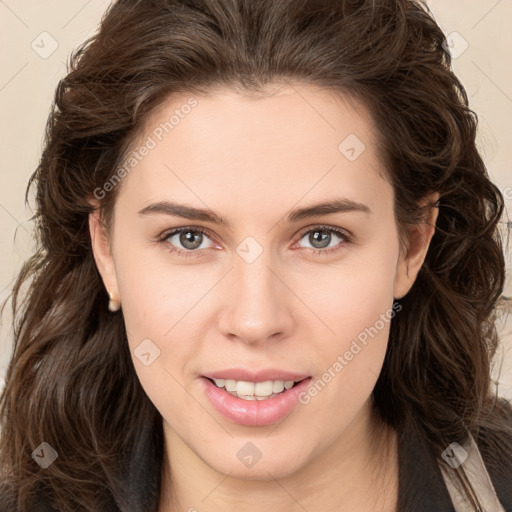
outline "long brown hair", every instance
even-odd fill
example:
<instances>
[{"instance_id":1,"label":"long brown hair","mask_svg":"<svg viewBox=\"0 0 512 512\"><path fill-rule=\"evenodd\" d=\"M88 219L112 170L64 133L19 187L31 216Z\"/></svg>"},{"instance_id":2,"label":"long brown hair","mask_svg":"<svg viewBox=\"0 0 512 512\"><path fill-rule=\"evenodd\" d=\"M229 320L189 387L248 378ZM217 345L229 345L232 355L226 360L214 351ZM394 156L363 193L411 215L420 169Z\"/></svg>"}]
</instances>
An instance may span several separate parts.
<instances>
[{"instance_id":1,"label":"long brown hair","mask_svg":"<svg viewBox=\"0 0 512 512\"><path fill-rule=\"evenodd\" d=\"M173 92L207 93L220 86L252 94L275 82L310 83L360 99L370 109L378 129L379 154L394 189L396 220L403 233L422 218L421 200L432 192L440 193L437 227L426 260L411 291L400 302L403 310L392 320L388 353L373 394L374 409L393 429L408 429L428 440L438 458L447 444L483 429L496 434L490 448L500 462L500 411L490 387L490 364L498 342L494 321L496 306L504 285L504 256L496 227L503 210L503 197L489 178L475 144L477 118L469 107L465 90L451 70L451 59L443 44L446 38L423 4L409 0L119 0L109 7L98 32L71 56L69 74L59 82L47 126L44 152L27 188L36 187L35 221L38 250L24 265L13 287L14 347L1 400L0 470L7 506L22 512L43 492L58 510L146 510L144 503L127 503L123 481L137 469L124 466L126 454L137 457L141 432L151 432L155 441L154 461L161 462L162 431L160 415L141 388L131 360L122 314L108 312L108 298L93 259L87 221L95 191L113 176L147 116ZM58 462L42 470L30 455L44 441L58 452ZM108 230L119 186L100 198L101 213Z\"/></svg>"}]
</instances>

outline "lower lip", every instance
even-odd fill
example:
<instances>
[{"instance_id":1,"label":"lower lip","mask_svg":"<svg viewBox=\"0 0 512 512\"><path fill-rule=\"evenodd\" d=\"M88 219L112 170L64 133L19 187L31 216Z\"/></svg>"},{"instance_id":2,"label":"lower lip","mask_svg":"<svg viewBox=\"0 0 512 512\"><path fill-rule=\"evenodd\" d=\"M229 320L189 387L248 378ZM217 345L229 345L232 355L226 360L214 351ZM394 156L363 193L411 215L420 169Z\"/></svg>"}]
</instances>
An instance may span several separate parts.
<instances>
[{"instance_id":1,"label":"lower lip","mask_svg":"<svg viewBox=\"0 0 512 512\"><path fill-rule=\"evenodd\" d=\"M295 386L281 393L275 397L263 400L245 400L229 394L224 388L219 388L213 383L205 377L201 377L201 381L204 383L206 394L209 399L217 411L226 418L238 424L248 426L261 426L270 425L279 421L292 412L292 411L299 403L299 395L306 390L310 383L311 377L306 378Z\"/></svg>"}]
</instances>

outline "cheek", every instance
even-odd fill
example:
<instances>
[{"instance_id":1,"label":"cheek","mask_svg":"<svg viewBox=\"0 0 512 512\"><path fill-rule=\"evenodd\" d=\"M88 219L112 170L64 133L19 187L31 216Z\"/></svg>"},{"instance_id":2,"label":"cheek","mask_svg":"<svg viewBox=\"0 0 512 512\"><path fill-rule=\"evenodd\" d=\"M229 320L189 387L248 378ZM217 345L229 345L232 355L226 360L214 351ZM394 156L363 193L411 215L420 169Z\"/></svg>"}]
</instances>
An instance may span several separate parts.
<instances>
[{"instance_id":1,"label":"cheek","mask_svg":"<svg viewBox=\"0 0 512 512\"><path fill-rule=\"evenodd\" d=\"M184 365L198 349L201 337L201 323L196 313L201 309L200 299L206 294L211 286L208 282L200 281L197 275L190 271L172 271L172 269L148 266L138 271L136 276L130 276L129 284L125 280L126 292L123 296L123 314L130 346L136 367L140 366L137 356L140 351L138 347L143 341L153 350L157 356L151 366L152 372L148 378L153 378L157 372L168 372L181 381L186 369ZM179 368L180 375L175 375L175 368Z\"/></svg>"},{"instance_id":2,"label":"cheek","mask_svg":"<svg viewBox=\"0 0 512 512\"><path fill-rule=\"evenodd\" d=\"M164 340L172 334L196 303L211 288L211 284L193 265L181 265L173 264L170 255L167 261L165 249L157 247L138 247L134 244L126 249L126 256L119 259L116 268L119 289L122 300L122 307L126 325L130 332L138 336L148 337L153 336L157 339Z\"/></svg>"},{"instance_id":3,"label":"cheek","mask_svg":"<svg viewBox=\"0 0 512 512\"><path fill-rule=\"evenodd\" d=\"M164 262L161 253L157 259L155 250L144 250L130 247L116 265L119 290L122 300L122 310L131 354L137 376L146 393L155 406L169 418L173 417L178 409L195 410L188 394L183 391L184 378L192 372L189 365L200 352L202 327L201 320L197 315L203 305L199 300L210 291L213 281L192 266L173 266Z\"/></svg>"},{"instance_id":4,"label":"cheek","mask_svg":"<svg viewBox=\"0 0 512 512\"><path fill-rule=\"evenodd\" d=\"M184 389L187 384L186 376L190 374L189 362L194 360L194 354L199 353L200 337L197 332L197 320L191 312L192 304L198 300L198 293L181 293L181 289L188 290L186 286L182 288L182 283L155 268L145 267L144 271L139 271L136 277L131 278L123 300L123 312L133 364L142 388L158 410L169 422L177 418L185 422L192 422L199 413L196 403Z\"/></svg>"},{"instance_id":5,"label":"cheek","mask_svg":"<svg viewBox=\"0 0 512 512\"><path fill-rule=\"evenodd\" d=\"M333 348L340 349L361 333L378 322L377 327L381 330L385 331L380 320L382 314L390 314L393 303L393 291L398 255L398 242L390 238L379 240L370 246L354 250L335 264L317 265L314 271L309 272L305 271L299 276L294 276L297 293L320 320L318 333L321 337L331 339Z\"/></svg>"}]
</instances>

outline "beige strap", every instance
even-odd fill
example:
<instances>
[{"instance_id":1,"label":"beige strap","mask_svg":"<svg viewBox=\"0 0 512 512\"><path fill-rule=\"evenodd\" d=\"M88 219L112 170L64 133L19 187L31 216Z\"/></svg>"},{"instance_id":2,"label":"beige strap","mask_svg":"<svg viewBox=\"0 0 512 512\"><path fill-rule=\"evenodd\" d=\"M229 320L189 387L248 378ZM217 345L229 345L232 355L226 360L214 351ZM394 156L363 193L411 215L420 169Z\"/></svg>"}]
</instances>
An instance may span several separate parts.
<instances>
[{"instance_id":1,"label":"beige strap","mask_svg":"<svg viewBox=\"0 0 512 512\"><path fill-rule=\"evenodd\" d=\"M470 433L468 438L462 446L457 443L452 443L442 454L443 462L439 462L439 466L456 512L506 512L498 498L476 443Z\"/></svg>"}]
</instances>

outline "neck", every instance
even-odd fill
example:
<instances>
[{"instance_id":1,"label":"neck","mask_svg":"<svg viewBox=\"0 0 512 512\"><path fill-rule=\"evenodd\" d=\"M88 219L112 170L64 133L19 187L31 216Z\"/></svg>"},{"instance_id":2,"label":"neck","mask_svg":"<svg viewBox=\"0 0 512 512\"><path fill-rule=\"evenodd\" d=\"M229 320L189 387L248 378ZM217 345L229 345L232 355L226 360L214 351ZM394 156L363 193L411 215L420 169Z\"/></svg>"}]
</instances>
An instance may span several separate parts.
<instances>
[{"instance_id":1,"label":"neck","mask_svg":"<svg viewBox=\"0 0 512 512\"><path fill-rule=\"evenodd\" d=\"M398 479L397 434L373 416L369 404L358 415L350 426L334 444L328 446L315 459L287 477L276 479L269 474L269 478L264 480L253 480L234 478L215 471L191 450L165 422L165 452L162 470L162 491L158 512L204 512L233 512L241 510L245 512L269 511L292 512L300 510L316 511L335 510L341 512L357 510L361 512L395 512L397 503Z\"/></svg>"}]
</instances>

